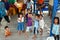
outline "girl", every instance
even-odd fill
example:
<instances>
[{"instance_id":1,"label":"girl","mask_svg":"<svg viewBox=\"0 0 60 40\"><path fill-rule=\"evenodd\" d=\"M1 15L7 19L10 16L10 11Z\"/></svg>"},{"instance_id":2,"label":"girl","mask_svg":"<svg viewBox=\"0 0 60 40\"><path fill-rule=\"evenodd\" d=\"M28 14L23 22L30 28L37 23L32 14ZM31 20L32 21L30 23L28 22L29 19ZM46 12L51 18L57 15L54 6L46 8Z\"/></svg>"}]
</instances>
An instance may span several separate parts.
<instances>
[{"instance_id":1,"label":"girl","mask_svg":"<svg viewBox=\"0 0 60 40\"><path fill-rule=\"evenodd\" d=\"M39 23L39 15L37 13L34 21L34 34L33 38L36 38L36 35L38 31Z\"/></svg>"},{"instance_id":2,"label":"girl","mask_svg":"<svg viewBox=\"0 0 60 40\"><path fill-rule=\"evenodd\" d=\"M27 38L28 36L28 32L31 31L32 31L32 14L30 13L29 12L28 17L26 24L27 28L26 26L26 33L25 34Z\"/></svg>"},{"instance_id":3,"label":"girl","mask_svg":"<svg viewBox=\"0 0 60 40\"><path fill-rule=\"evenodd\" d=\"M7 37L11 35L11 34L10 30L8 26L5 26L5 37Z\"/></svg>"},{"instance_id":4,"label":"girl","mask_svg":"<svg viewBox=\"0 0 60 40\"><path fill-rule=\"evenodd\" d=\"M55 40L59 40L59 17L55 17L54 20L54 22L52 30L53 35L55 39Z\"/></svg>"},{"instance_id":5,"label":"girl","mask_svg":"<svg viewBox=\"0 0 60 40\"><path fill-rule=\"evenodd\" d=\"M28 14L32 12L30 11L32 10L28 9L26 14L25 15L26 23L28 19Z\"/></svg>"},{"instance_id":6,"label":"girl","mask_svg":"<svg viewBox=\"0 0 60 40\"><path fill-rule=\"evenodd\" d=\"M40 13L40 18L39 23L41 35L40 33L41 36L43 34L44 24L44 20L42 15Z\"/></svg>"},{"instance_id":7,"label":"girl","mask_svg":"<svg viewBox=\"0 0 60 40\"><path fill-rule=\"evenodd\" d=\"M20 14L17 21L18 21L18 28L17 26L18 30L18 34L20 35L24 29L24 19L23 14Z\"/></svg>"}]
</instances>

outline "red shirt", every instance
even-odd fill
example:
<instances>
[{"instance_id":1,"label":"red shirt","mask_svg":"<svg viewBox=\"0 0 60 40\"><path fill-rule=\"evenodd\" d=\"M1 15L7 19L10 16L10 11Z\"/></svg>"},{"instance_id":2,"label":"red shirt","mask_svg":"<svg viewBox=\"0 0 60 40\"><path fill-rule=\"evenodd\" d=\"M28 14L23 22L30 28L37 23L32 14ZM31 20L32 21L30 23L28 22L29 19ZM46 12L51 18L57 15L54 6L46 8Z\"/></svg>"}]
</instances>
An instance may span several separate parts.
<instances>
[{"instance_id":1,"label":"red shirt","mask_svg":"<svg viewBox=\"0 0 60 40\"><path fill-rule=\"evenodd\" d=\"M44 2L44 0L38 0L38 4L43 4Z\"/></svg>"}]
</instances>

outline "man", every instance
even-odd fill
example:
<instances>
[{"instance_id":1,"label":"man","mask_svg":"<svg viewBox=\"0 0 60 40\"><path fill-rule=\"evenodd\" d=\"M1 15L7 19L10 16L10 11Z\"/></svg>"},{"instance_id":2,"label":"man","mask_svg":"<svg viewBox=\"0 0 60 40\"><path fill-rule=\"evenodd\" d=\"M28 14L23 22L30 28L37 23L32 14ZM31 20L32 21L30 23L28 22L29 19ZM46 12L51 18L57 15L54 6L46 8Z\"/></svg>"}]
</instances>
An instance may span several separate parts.
<instances>
[{"instance_id":1,"label":"man","mask_svg":"<svg viewBox=\"0 0 60 40\"><path fill-rule=\"evenodd\" d=\"M44 0L37 0L37 2L38 10L42 11L42 7L43 9L45 7Z\"/></svg>"},{"instance_id":2,"label":"man","mask_svg":"<svg viewBox=\"0 0 60 40\"><path fill-rule=\"evenodd\" d=\"M49 14L47 14L51 17L50 18L52 17L52 12L53 4L54 0L49 0Z\"/></svg>"}]
</instances>

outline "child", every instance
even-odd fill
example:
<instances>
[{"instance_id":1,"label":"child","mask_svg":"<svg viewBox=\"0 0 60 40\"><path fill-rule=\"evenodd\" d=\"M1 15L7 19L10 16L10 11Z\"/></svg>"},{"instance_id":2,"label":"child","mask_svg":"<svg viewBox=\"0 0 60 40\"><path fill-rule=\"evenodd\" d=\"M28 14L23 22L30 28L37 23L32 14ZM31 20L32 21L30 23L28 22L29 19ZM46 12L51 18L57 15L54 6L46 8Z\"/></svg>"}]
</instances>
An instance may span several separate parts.
<instances>
[{"instance_id":1,"label":"child","mask_svg":"<svg viewBox=\"0 0 60 40\"><path fill-rule=\"evenodd\" d=\"M53 35L55 39L55 40L59 40L59 17L55 17L54 20L54 22L52 30Z\"/></svg>"},{"instance_id":2,"label":"child","mask_svg":"<svg viewBox=\"0 0 60 40\"><path fill-rule=\"evenodd\" d=\"M26 21L27 23L28 18L28 14L32 11L29 9L28 8L27 13L25 16Z\"/></svg>"},{"instance_id":3,"label":"child","mask_svg":"<svg viewBox=\"0 0 60 40\"><path fill-rule=\"evenodd\" d=\"M18 21L18 28L17 26L18 30L18 34L20 35L24 29L24 18L22 13L20 13L20 14L17 21Z\"/></svg>"},{"instance_id":4,"label":"child","mask_svg":"<svg viewBox=\"0 0 60 40\"><path fill-rule=\"evenodd\" d=\"M36 35L38 31L39 23L39 16L40 15L36 14L34 22L34 34L33 38L36 38Z\"/></svg>"},{"instance_id":5,"label":"child","mask_svg":"<svg viewBox=\"0 0 60 40\"><path fill-rule=\"evenodd\" d=\"M40 18L39 23L41 35L40 33L41 36L43 34L44 24L44 20L42 15L40 13Z\"/></svg>"},{"instance_id":6,"label":"child","mask_svg":"<svg viewBox=\"0 0 60 40\"><path fill-rule=\"evenodd\" d=\"M25 32L27 38L28 36L28 32L31 31L32 31L32 13L30 13L29 12L28 17L26 24L27 28L26 26L26 34Z\"/></svg>"},{"instance_id":7,"label":"child","mask_svg":"<svg viewBox=\"0 0 60 40\"><path fill-rule=\"evenodd\" d=\"M8 26L5 26L5 37L7 37L11 35L11 34L10 30Z\"/></svg>"}]
</instances>

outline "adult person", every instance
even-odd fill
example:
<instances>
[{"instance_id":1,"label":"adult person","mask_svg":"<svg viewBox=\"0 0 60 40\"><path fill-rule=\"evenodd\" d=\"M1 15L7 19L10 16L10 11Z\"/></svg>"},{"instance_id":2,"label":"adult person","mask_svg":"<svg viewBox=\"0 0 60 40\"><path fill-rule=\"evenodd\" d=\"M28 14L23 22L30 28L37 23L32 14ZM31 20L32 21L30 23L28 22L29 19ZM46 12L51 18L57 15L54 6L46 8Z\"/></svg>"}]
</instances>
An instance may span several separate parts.
<instances>
[{"instance_id":1,"label":"adult person","mask_svg":"<svg viewBox=\"0 0 60 40\"><path fill-rule=\"evenodd\" d=\"M49 12L48 17L49 15L51 19L52 16L52 14L53 4L54 0L49 0Z\"/></svg>"},{"instance_id":2,"label":"adult person","mask_svg":"<svg viewBox=\"0 0 60 40\"><path fill-rule=\"evenodd\" d=\"M31 0L27 0L27 9L31 9L32 5L32 4Z\"/></svg>"},{"instance_id":3,"label":"adult person","mask_svg":"<svg viewBox=\"0 0 60 40\"><path fill-rule=\"evenodd\" d=\"M7 22L10 23L9 17L6 15L6 11L4 3L0 0L0 26L1 24L2 18L4 17Z\"/></svg>"},{"instance_id":4,"label":"adult person","mask_svg":"<svg viewBox=\"0 0 60 40\"><path fill-rule=\"evenodd\" d=\"M15 15L16 13L16 8L14 4L16 1L17 0L8 0L8 1L10 5L9 10L9 14L11 15Z\"/></svg>"},{"instance_id":5,"label":"adult person","mask_svg":"<svg viewBox=\"0 0 60 40\"><path fill-rule=\"evenodd\" d=\"M7 10L7 15L9 15L9 11L10 5L8 1L9 0L5 0L2 2L4 2L6 10Z\"/></svg>"},{"instance_id":6,"label":"adult person","mask_svg":"<svg viewBox=\"0 0 60 40\"><path fill-rule=\"evenodd\" d=\"M40 9L40 13L45 6L44 1L44 0L37 0L37 7L39 11Z\"/></svg>"},{"instance_id":7,"label":"adult person","mask_svg":"<svg viewBox=\"0 0 60 40\"><path fill-rule=\"evenodd\" d=\"M23 5L23 1L21 0L17 0L14 4L16 7L18 11L18 13L20 13L22 9Z\"/></svg>"}]
</instances>

